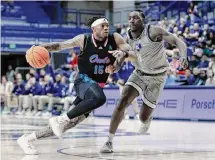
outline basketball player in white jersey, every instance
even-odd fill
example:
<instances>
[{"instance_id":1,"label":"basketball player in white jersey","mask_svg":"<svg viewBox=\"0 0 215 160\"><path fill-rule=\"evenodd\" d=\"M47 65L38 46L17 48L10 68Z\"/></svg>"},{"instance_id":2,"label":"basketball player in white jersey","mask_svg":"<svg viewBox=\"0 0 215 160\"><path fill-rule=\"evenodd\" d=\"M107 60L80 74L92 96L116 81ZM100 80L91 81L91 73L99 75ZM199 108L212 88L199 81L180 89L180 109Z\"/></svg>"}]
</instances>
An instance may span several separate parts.
<instances>
[{"instance_id":1,"label":"basketball player in white jersey","mask_svg":"<svg viewBox=\"0 0 215 160\"><path fill-rule=\"evenodd\" d=\"M167 67L168 69L169 65L166 57L164 45L164 40L169 43L176 46L179 50L181 55L181 64L184 69L188 66L187 57L187 47L185 43L175 36L158 26L150 25L145 23L145 18L144 14L140 11L131 11L128 17L128 22L130 26L130 30L128 32L128 42L138 57L138 61L133 62L135 69L129 78L125 86L122 91L121 98L118 105L115 109L111 120L108 139L104 146L101 148L100 152L105 153L109 153L113 152L112 141L118 127L123 118L125 109L127 108L136 97L141 96L143 97L143 103L141 107L139 120L142 122L139 132L140 134L144 134L148 131L152 118L152 113L156 106L159 96L163 89L165 83Z\"/></svg>"}]
</instances>

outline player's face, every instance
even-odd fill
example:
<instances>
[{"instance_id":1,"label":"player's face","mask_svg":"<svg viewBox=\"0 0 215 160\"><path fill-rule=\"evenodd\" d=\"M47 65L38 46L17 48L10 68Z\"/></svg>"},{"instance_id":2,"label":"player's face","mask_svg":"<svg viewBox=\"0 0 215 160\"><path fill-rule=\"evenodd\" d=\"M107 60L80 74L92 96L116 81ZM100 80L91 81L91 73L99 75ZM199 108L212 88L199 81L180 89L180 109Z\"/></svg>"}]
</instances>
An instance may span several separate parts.
<instances>
[{"instance_id":1,"label":"player's face","mask_svg":"<svg viewBox=\"0 0 215 160\"><path fill-rule=\"evenodd\" d=\"M94 34L95 34L100 38L107 38L109 33L109 24L107 23L104 23L100 24L94 27L93 32L94 30Z\"/></svg>"},{"instance_id":2,"label":"player's face","mask_svg":"<svg viewBox=\"0 0 215 160\"><path fill-rule=\"evenodd\" d=\"M144 23L143 19L140 14L139 12L133 11L135 12L131 12L128 17L128 20L129 26L131 30L132 31L136 31L143 28L144 27Z\"/></svg>"}]
</instances>

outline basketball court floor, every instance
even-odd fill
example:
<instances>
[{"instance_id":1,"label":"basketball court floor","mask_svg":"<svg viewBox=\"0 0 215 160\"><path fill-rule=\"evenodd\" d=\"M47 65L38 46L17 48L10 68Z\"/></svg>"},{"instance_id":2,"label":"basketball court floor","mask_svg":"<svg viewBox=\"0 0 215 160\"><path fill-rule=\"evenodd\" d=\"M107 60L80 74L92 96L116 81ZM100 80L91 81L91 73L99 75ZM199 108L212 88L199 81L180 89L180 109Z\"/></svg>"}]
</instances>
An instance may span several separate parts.
<instances>
[{"instance_id":1,"label":"basketball court floor","mask_svg":"<svg viewBox=\"0 0 215 160\"><path fill-rule=\"evenodd\" d=\"M107 138L110 119L108 118L101 118L91 117L75 128L72 129L65 133L63 139L58 139L54 137L49 138L35 142L36 148L40 151L40 155L25 155L16 143L16 139L25 133L30 133L39 129L47 125L48 119L31 117L31 118L22 117L6 116L1 115L1 159L4 160L86 160L91 159L114 160L112 159L121 160L215 160L215 123L203 122L168 121L154 120L149 131L146 135L141 136L137 134L140 124L139 120L124 120L120 127L116 136L113 142L114 144L114 153L110 154L101 154L99 151L100 147L103 145Z\"/></svg>"}]
</instances>

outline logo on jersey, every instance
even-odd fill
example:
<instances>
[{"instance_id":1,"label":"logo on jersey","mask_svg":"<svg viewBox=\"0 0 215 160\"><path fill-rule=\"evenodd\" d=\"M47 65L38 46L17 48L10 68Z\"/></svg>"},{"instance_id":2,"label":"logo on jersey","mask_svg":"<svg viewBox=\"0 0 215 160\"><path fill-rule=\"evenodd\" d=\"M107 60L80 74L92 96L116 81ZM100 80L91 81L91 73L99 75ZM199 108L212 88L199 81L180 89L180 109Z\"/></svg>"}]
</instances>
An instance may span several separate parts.
<instances>
[{"instance_id":1,"label":"logo on jersey","mask_svg":"<svg viewBox=\"0 0 215 160\"><path fill-rule=\"evenodd\" d=\"M105 64L109 64L110 63L110 59L108 57L102 58L98 58L100 57L96 54L92 55L89 59L89 61L92 63L100 64L99 65L95 65L94 68L94 74L104 74L105 72L104 73L105 67L104 63Z\"/></svg>"},{"instance_id":2,"label":"logo on jersey","mask_svg":"<svg viewBox=\"0 0 215 160\"><path fill-rule=\"evenodd\" d=\"M112 50L112 46L110 44L109 46L109 50Z\"/></svg>"},{"instance_id":3,"label":"logo on jersey","mask_svg":"<svg viewBox=\"0 0 215 160\"><path fill-rule=\"evenodd\" d=\"M136 50L139 51L140 51L140 50L142 47L141 42L138 42L136 45Z\"/></svg>"},{"instance_id":4,"label":"logo on jersey","mask_svg":"<svg viewBox=\"0 0 215 160\"><path fill-rule=\"evenodd\" d=\"M95 55L92 55L89 59L91 63L103 64L107 64L110 63L110 59L107 57L106 57L102 59L99 58L97 54L93 54Z\"/></svg>"}]
</instances>

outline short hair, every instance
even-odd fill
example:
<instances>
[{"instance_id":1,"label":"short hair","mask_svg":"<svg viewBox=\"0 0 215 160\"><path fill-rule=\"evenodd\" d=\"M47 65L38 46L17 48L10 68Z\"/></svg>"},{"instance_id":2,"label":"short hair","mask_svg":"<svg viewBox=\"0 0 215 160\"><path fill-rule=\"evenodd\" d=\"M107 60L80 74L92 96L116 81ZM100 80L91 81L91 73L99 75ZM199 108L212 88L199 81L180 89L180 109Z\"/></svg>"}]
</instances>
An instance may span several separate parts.
<instances>
[{"instance_id":1,"label":"short hair","mask_svg":"<svg viewBox=\"0 0 215 160\"><path fill-rule=\"evenodd\" d=\"M140 13L141 17L145 20L145 15L142 10L138 9L135 9L137 10L133 10ZM132 10L132 12L133 12L133 11Z\"/></svg>"},{"instance_id":2,"label":"short hair","mask_svg":"<svg viewBox=\"0 0 215 160\"><path fill-rule=\"evenodd\" d=\"M96 16L98 17L93 17L87 20L86 25L87 26L90 28L91 28L92 23L96 21L98 19L103 18L108 19L103 16Z\"/></svg>"}]
</instances>

